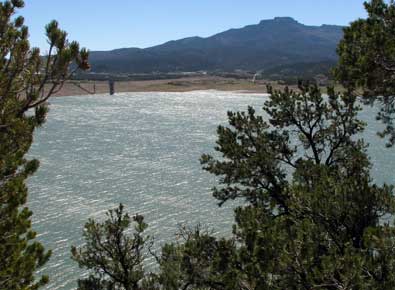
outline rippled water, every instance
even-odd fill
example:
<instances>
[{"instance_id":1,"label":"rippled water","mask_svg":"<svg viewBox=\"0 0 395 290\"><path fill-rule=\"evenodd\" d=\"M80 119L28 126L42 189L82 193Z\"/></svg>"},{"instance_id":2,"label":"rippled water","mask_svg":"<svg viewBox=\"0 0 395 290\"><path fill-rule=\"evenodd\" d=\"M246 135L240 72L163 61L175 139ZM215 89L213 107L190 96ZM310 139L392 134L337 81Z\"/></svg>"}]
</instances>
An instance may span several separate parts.
<instances>
[{"instance_id":1,"label":"rippled water","mask_svg":"<svg viewBox=\"0 0 395 290\"><path fill-rule=\"evenodd\" d=\"M226 110L245 109L249 104L260 106L265 102L263 95L249 95L209 91L186 93L142 93L120 94L112 97L104 96L93 96L58 98L52 100L48 120L44 127L37 131L30 155L38 158L42 162L39 171L30 180L30 206L34 213L34 227L47 247L53 250L53 254L44 271L50 275L51 281L47 289L72 289L80 273L76 264L69 259L71 244L81 244L82 227L89 217L101 218L105 211L122 202L130 213L144 214L149 225L149 232L154 235L157 245L173 240L179 223L195 224L199 222L212 228L218 234L229 234L232 221L232 211L229 207L218 208L215 201L211 196L210 189L215 183L215 179L200 169L199 158L202 153L212 152L215 144L217 124L226 122Z\"/></svg>"},{"instance_id":2,"label":"rippled water","mask_svg":"<svg viewBox=\"0 0 395 290\"><path fill-rule=\"evenodd\" d=\"M53 254L49 262L42 271L50 275L50 282L46 289L74 289L78 278L83 274L70 258L70 246L82 244L82 227L89 217L102 218L105 211L122 203L131 214L138 213L143 214L149 224L149 233L154 235L157 247L168 241L173 241L179 224L184 223L191 225L198 223L210 226L218 236L230 233L233 220L231 205L219 209L209 190L216 183L215 178L202 171L198 160L202 153L213 152L216 138L215 130L219 123L226 123L226 110L245 110L249 104L259 109L265 100L265 95L218 92L213 90L183 93L131 93L112 96L85 96L58 98L52 100L48 120L44 127L37 131L30 155L41 160L41 168L29 181L29 207L34 211L33 222L40 239ZM391 182L395 149L385 149L382 142L375 135L377 128L372 110L368 109L361 116L373 124L366 132L365 136L372 143L371 150L373 164L381 164L371 169L378 182Z\"/></svg>"}]
</instances>

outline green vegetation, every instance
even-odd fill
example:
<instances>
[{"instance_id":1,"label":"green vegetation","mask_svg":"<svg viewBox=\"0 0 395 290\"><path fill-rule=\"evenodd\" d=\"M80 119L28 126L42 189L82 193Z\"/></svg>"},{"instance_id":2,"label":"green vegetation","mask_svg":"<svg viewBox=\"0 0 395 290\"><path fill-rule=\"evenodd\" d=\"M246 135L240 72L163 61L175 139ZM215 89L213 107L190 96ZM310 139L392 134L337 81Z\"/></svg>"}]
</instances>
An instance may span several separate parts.
<instances>
[{"instance_id":1,"label":"green vegetation","mask_svg":"<svg viewBox=\"0 0 395 290\"><path fill-rule=\"evenodd\" d=\"M131 221L130 217L124 213L122 204L117 209L108 211L108 220L102 223L98 223L91 219L85 226L84 236L88 244L79 249L72 247L72 258L83 268L93 269L95 275L90 275L88 279L78 280L79 289L123 289L127 290L140 289L140 285L144 285L147 283L143 268L143 262L145 253L143 251L149 241L149 237L144 237L143 234L148 225L144 222L144 218L140 215L133 216L133 221L136 223L134 236L130 237L124 232L130 225Z\"/></svg>"},{"instance_id":2,"label":"green vegetation","mask_svg":"<svg viewBox=\"0 0 395 290\"><path fill-rule=\"evenodd\" d=\"M395 228L391 218L395 212L395 199L392 186L374 184L369 172L371 167L364 142L357 135L364 130L365 124L358 119L359 106L355 91L362 86L365 98L383 101L383 111L378 115L388 126L383 134L392 134L390 142L395 143L394 130L392 126L394 53L393 26L395 3L386 4L380 0L373 0L365 5L369 15L368 20L359 20L346 29L344 38L339 47L340 61L335 73L346 89L342 94L329 87L325 97L317 86L301 82L297 91L268 89L271 95L264 105L261 114L249 107L247 112L228 112L228 126L219 126L215 157L206 153L201 159L204 170L219 177L219 186L212 191L220 206L231 200L243 200L243 204L235 209L235 221L232 237L219 239L200 227L180 230L181 242L164 245L160 256L154 256L158 264L158 271L150 274L144 270L144 262L150 253L151 239L144 234L147 226L142 216L136 215L131 219L122 206L108 212L108 219L100 223L89 219L84 231L85 245L72 248L72 257L82 268L90 270L90 277L78 281L79 290L216 289L220 290L283 289L395 289ZM15 11L23 6L23 1L0 1L0 285L0 289L37 289L49 280L45 275L35 280L35 271L46 263L50 255L35 238L36 234L31 227L31 211L25 206L27 198L26 179L38 169L38 161L24 158L33 140L34 129L43 124L48 110L46 102L51 95L58 90L69 76L69 67L73 63L75 68L88 69L88 53L75 42L69 43L55 21L46 27L50 47L48 57L40 57L38 49L30 48L27 29L23 24L23 17L15 17ZM132 220L135 224L134 231L129 231Z\"/></svg>"},{"instance_id":3,"label":"green vegetation","mask_svg":"<svg viewBox=\"0 0 395 290\"><path fill-rule=\"evenodd\" d=\"M364 141L356 136L364 130L365 124L358 119L359 105L356 90L363 87L365 100L382 100L384 107L379 116L388 126L384 134L393 134L389 142L395 143L392 121L394 84L395 43L393 38L395 10L395 3L386 4L380 0L374 0L365 4L370 17L366 20L358 20L345 30L345 36L339 47L340 61L334 73L346 89L342 94L329 87L325 97L316 85L301 82L297 91L267 89L271 95L264 105L262 115L250 107L247 112L228 112L229 122L227 126L219 126L216 150L220 158L204 154L201 159L204 170L219 177L219 186L212 191L220 206L231 200L244 200L243 204L235 209L235 221L232 238L217 239L199 227L180 232L184 242L167 244L163 247L161 256L156 258L159 265L158 273L139 276L141 282L128 289L215 289L219 290L286 289L395 289L395 229L392 218L395 213L395 198L392 186L374 184L370 175L370 164ZM98 229L93 236L85 234L89 253L93 241L103 234ZM93 262L82 266L102 271L101 263ZM109 274L103 273L107 278L114 281Z\"/></svg>"},{"instance_id":4,"label":"green vegetation","mask_svg":"<svg viewBox=\"0 0 395 290\"><path fill-rule=\"evenodd\" d=\"M79 49L78 43L74 42L68 43L66 39L66 33L58 28L57 22L53 21L46 28L49 45L49 54L44 60L40 55L39 49L30 48L28 40L28 31L22 16L15 17L16 10L25 4L20 0L0 2L0 174L0 289L26 290L35 289L43 285L48 281L48 277L42 276L38 281L34 277L35 271L46 263L50 255L50 251L46 251L40 243L35 240L36 233L31 229L31 219L32 213L26 206L28 191L25 183L27 178L37 170L40 163L36 160L27 160L25 156L32 143L34 130L43 124L48 110L46 102L49 97L61 87L64 79L68 77L68 69L71 62L75 62L79 68L87 68L87 51ZM44 91L44 84L50 85L48 90Z\"/></svg>"},{"instance_id":5,"label":"green vegetation","mask_svg":"<svg viewBox=\"0 0 395 290\"><path fill-rule=\"evenodd\" d=\"M235 220L232 237L219 239L198 227L191 230L184 230L179 234L185 239L180 243L171 243L164 246L160 257L156 257L159 267L158 273L145 275L149 284L137 284L130 289L214 289L222 290L279 289L395 289L395 228L391 217L395 214L395 199L392 186L374 184L370 175L370 164L365 144L357 135L364 130L365 124L358 119L359 105L356 90L361 87L365 89L365 96L382 94L384 98L374 97L383 101L385 113L392 107L393 57L395 44L393 38L394 3L386 4L382 1L375 0L365 4L370 18L356 21L345 32L345 37L339 47L340 61L335 74L347 90L340 93L329 87L325 97L317 86L300 83L297 91L268 89L271 95L263 108L263 114L258 114L252 107L246 112L228 112L228 126L219 126L216 150L219 158L204 154L201 159L204 170L219 177L219 186L213 189L213 194L220 206L230 200L241 199L245 203L235 209ZM96 269L101 264L93 263L89 268ZM86 236L88 246L93 239ZM382 119L390 125L392 119ZM392 133L388 127L385 133Z\"/></svg>"},{"instance_id":6,"label":"green vegetation","mask_svg":"<svg viewBox=\"0 0 395 290\"><path fill-rule=\"evenodd\" d=\"M345 31L344 37L338 48L339 60L338 66L335 70L335 77L339 80L342 85L351 91L356 91L364 96L364 101L372 103L377 101L382 103L382 110L378 115L378 119L383 121L386 126L385 130L380 134L382 137L389 136L389 141L388 146L395 145L395 139L394 117L395 109L394 105L395 85L395 40L394 36L395 26L395 5L392 0L389 4L382 0L373 0L364 4L369 18L355 21ZM358 92L357 89L362 89L362 93Z\"/></svg>"},{"instance_id":7,"label":"green vegetation","mask_svg":"<svg viewBox=\"0 0 395 290\"><path fill-rule=\"evenodd\" d=\"M354 97L329 90L329 98L325 99L317 87L302 83L297 91L274 91L269 88L271 96L263 108L267 116L267 122L251 108L246 112L229 112L229 124L218 128L217 150L224 158L216 159L209 155L204 155L201 160L205 170L220 177L220 187L214 189L213 194L221 205L229 200L244 199L244 205L235 209L235 223L232 237L228 239L217 239L199 228L181 232L185 242L177 244L169 244L163 247L161 256L157 258L160 272L146 276L150 289L375 289L391 289L395 288L394 229L391 222L383 222L382 218L394 214L395 200L392 187L373 185L369 173L370 166L363 141L356 138L356 134L364 130L364 124L356 118L359 108ZM101 230L92 228L92 221L87 224L89 235L85 234L88 250L95 252L95 248L91 246L103 234ZM94 261L87 267L103 270L100 262ZM137 283L132 289L146 289ZM105 270L102 274L111 280L111 276ZM125 256L126 260L133 259L133 255ZM119 257L112 261L116 266ZM120 289L116 288L94 288L99 289Z\"/></svg>"},{"instance_id":8,"label":"green vegetation","mask_svg":"<svg viewBox=\"0 0 395 290\"><path fill-rule=\"evenodd\" d=\"M225 159L214 159L210 156L203 156L202 160L206 170L221 177L222 186L214 190L214 195L221 203L231 199L244 198L247 204L236 209L234 235L237 243L234 267L239 276L237 284L224 289L393 289L392 277L380 269L389 267L386 244L391 244L393 227L380 224L380 218L393 213L395 200L392 195L392 187L379 187L370 183L368 160L362 140L356 140L355 135L363 129L363 125L356 117L358 110L355 98L329 90L329 99L325 100L317 87L300 86L300 93L289 91L271 91L270 99L263 108L268 117L268 124L250 108L248 113L229 113L229 127L219 127L217 149Z\"/></svg>"}]
</instances>

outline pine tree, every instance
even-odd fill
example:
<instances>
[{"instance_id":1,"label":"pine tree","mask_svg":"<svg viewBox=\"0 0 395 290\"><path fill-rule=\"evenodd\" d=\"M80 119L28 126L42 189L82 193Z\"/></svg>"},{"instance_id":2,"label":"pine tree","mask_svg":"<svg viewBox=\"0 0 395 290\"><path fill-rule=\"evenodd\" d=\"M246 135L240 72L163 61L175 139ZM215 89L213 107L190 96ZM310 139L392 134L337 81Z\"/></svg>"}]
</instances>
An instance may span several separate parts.
<instances>
[{"instance_id":1,"label":"pine tree","mask_svg":"<svg viewBox=\"0 0 395 290\"><path fill-rule=\"evenodd\" d=\"M373 0L364 3L368 16L366 19L360 19L352 22L350 26L344 29L344 36L338 47L339 61L337 66L334 71L336 79L346 88L355 92L355 94L363 95L366 102L371 103L377 102L381 103L381 110L377 117L387 126L380 136L389 136L388 146L394 145L395 141L394 115L395 111L395 41L394 37L395 25L395 4L392 0L388 3L383 0Z\"/></svg>"},{"instance_id":2,"label":"pine tree","mask_svg":"<svg viewBox=\"0 0 395 290\"><path fill-rule=\"evenodd\" d=\"M218 176L220 185L212 190L220 205L235 199L244 200L243 204L235 209L235 223L232 237L219 239L198 227L194 229L181 231L182 242L164 245L161 256L156 257L159 264L159 272L155 274L142 272L143 259L139 258L146 241L141 236L144 228L138 222L134 236L128 238L126 231L129 225L129 218L123 214L122 208L110 213L108 220L103 223L89 221L84 234L87 242L79 251L73 248L73 257L83 267L94 271L88 279L78 281L80 289L164 289L168 290L191 289L239 290L264 289L276 290L333 289L389 290L395 288L395 226L388 217L395 214L395 200L392 186L373 184L370 174L370 165L363 140L357 138L357 134L363 131L365 124L358 119L359 108L356 97L346 93L337 93L330 87L326 96L315 86L301 84L298 91L288 90L276 91L269 87L270 96L263 106L264 116L250 107L247 112L229 112L229 125L218 127L217 156L203 155L201 161L205 170Z\"/></svg>"},{"instance_id":3,"label":"pine tree","mask_svg":"<svg viewBox=\"0 0 395 290\"><path fill-rule=\"evenodd\" d=\"M392 187L373 185L369 173L370 166L364 143L355 136L364 129L364 125L357 117L359 108L354 97L329 90L329 97L325 97L316 86L301 85L298 91L275 91L269 88L271 95L264 106L265 118L250 107L248 112L229 112L229 124L218 128L217 150L221 159L205 154L202 159L205 170L218 176L221 185L212 191L220 205L233 199L242 199L246 202L235 210L235 222L232 239L219 240L204 233L194 232L180 245L168 245L164 248L160 265L160 277L165 289L244 289L393 289L395 285L395 271L394 245L395 229L391 221L386 222L382 219L395 213L395 200Z\"/></svg>"},{"instance_id":4,"label":"pine tree","mask_svg":"<svg viewBox=\"0 0 395 290\"><path fill-rule=\"evenodd\" d=\"M394 25L395 5L392 1L388 4L381 0L373 0L364 4L370 16L365 20L358 20L345 30L345 36L339 47L340 60L335 74L347 90L341 94L329 87L327 97L314 85L300 84L299 89L278 91L268 88L270 95L260 114L250 107L247 112L228 112L228 126L218 126L216 155L203 155L201 161L204 169L219 178L219 185L212 190L220 206L232 200L237 200L242 204L235 209L235 221L232 238L218 239L199 228L181 233L184 238L183 243L169 243L162 248L162 255L157 258L160 272L152 277L159 289L174 290L182 289L253 290L279 290L286 289L301 290L326 289L390 290L395 288L395 226L392 218L395 213L394 187L386 185L375 185L370 175L371 166L364 141L358 138L366 125L359 120L358 89L363 89L365 100L382 100L384 107L379 117L389 125L384 133L395 135L392 124L395 60ZM395 136L390 141L395 142Z\"/></svg>"},{"instance_id":5,"label":"pine tree","mask_svg":"<svg viewBox=\"0 0 395 290\"><path fill-rule=\"evenodd\" d=\"M0 289L36 289L48 282L48 277L43 276L37 281L34 276L36 270L47 262L51 252L45 250L42 244L35 240L36 234L31 227L31 219L32 213L26 206L28 191L26 185L26 179L36 171L39 165L38 160L27 160L25 156L32 143L34 130L43 124L48 110L47 103L48 98L62 87L64 80L70 76L69 66L74 63L74 69L81 68L86 70L89 66L87 60L88 54L85 49L80 50L78 42L67 42L67 33L58 28L58 23L54 21L47 25L46 30L49 46L49 53L45 58L41 56L39 49L30 47L28 39L28 29L24 24L23 16L15 16L18 9L24 7L24 2L20 0L0 1L0 262Z\"/></svg>"},{"instance_id":6,"label":"pine tree","mask_svg":"<svg viewBox=\"0 0 395 290\"><path fill-rule=\"evenodd\" d=\"M134 232L131 236L126 233L131 224L131 219L128 214L124 212L124 208L122 204L116 209L107 212L107 218L104 222L100 223L91 219L85 224L84 236L86 244L80 248L72 247L72 258L78 263L81 268L85 268L93 271L89 278L78 280L79 290L113 290L117 289L132 290L138 290L142 289L147 290L151 287L149 274L146 276L143 265L148 249L150 237L144 235L147 226L142 215L136 215L132 218L135 223Z\"/></svg>"}]
</instances>

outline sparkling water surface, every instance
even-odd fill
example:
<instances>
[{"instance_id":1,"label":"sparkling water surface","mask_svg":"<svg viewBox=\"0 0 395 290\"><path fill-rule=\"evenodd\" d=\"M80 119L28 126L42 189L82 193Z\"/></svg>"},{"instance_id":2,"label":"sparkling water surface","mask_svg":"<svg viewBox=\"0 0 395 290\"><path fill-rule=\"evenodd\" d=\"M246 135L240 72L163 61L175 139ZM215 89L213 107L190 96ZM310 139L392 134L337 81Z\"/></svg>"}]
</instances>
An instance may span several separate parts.
<instances>
[{"instance_id":1,"label":"sparkling water surface","mask_svg":"<svg viewBox=\"0 0 395 290\"><path fill-rule=\"evenodd\" d=\"M88 218L102 219L106 210L117 207L122 202L129 214L142 213L149 225L148 233L155 237L156 249L166 242L176 241L175 235L180 224L194 225L200 223L211 228L216 235L221 236L230 234L233 221L232 203L219 208L209 190L216 184L216 178L201 170L199 158L204 153L212 153L216 138L216 126L226 123L228 110L246 110L248 105L253 105L259 112L267 95L212 91L198 91L183 93L125 93L112 96L105 95L52 98L48 118L44 127L36 131L35 139L30 152L30 157L39 158L41 165L37 173L29 179L29 206L33 212L33 225L47 249L52 249L53 253L50 260L41 271L51 276L47 289L75 289L77 279L85 275L70 258L70 246L82 244L82 228ZM364 135L371 144L369 149L373 163L372 174L378 182L391 182L393 177L395 149L385 149L383 141L376 137L376 131L381 127L374 119L374 110L368 107L360 116L370 124Z\"/></svg>"}]
</instances>

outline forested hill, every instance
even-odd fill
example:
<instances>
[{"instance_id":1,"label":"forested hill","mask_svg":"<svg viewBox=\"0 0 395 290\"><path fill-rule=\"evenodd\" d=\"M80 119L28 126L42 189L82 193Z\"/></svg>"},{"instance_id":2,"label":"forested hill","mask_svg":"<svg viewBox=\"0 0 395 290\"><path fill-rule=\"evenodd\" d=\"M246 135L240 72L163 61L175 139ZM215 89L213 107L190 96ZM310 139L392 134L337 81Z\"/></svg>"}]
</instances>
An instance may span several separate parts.
<instances>
[{"instance_id":1,"label":"forested hill","mask_svg":"<svg viewBox=\"0 0 395 290\"><path fill-rule=\"evenodd\" d=\"M328 25L316 26L306 26L289 17L279 17L269 20L264 20L256 25L251 25L238 29L231 29L207 38L193 37L172 41L156 46L144 49L134 48L126 48L109 51L95 51L91 52L90 60L93 72L122 73L147 73L156 72L197 71L201 70L210 71L218 70L223 71L232 71L238 69L256 71L276 67L304 63L311 63L336 61L336 47L343 34L341 26Z\"/></svg>"}]
</instances>

